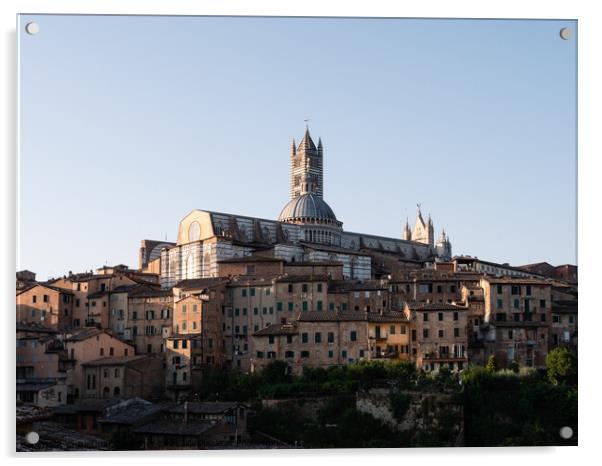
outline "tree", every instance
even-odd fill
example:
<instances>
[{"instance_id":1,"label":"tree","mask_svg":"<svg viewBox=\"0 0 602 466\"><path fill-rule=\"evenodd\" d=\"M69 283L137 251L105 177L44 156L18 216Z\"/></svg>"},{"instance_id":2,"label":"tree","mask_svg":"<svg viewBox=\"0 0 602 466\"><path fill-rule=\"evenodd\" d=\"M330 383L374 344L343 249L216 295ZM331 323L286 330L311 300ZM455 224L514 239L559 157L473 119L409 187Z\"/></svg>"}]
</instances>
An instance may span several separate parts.
<instances>
[{"instance_id":1,"label":"tree","mask_svg":"<svg viewBox=\"0 0 602 466\"><path fill-rule=\"evenodd\" d=\"M497 363L496 359L494 355L490 355L486 366L486 370L491 373L495 373L497 370Z\"/></svg>"},{"instance_id":2,"label":"tree","mask_svg":"<svg viewBox=\"0 0 602 466\"><path fill-rule=\"evenodd\" d=\"M549 352L546 358L547 374L550 381L555 384L566 383L573 384L576 382L577 370L577 359L575 354L566 348L556 348Z\"/></svg>"}]
</instances>

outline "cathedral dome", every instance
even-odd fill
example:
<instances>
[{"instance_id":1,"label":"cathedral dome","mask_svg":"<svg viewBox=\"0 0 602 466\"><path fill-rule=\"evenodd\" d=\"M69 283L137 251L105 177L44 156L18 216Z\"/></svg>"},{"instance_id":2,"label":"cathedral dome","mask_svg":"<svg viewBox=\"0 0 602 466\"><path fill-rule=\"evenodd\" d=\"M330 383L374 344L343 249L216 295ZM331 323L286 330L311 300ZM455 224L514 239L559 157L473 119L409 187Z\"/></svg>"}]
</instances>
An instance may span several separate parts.
<instances>
[{"instance_id":1,"label":"cathedral dome","mask_svg":"<svg viewBox=\"0 0 602 466\"><path fill-rule=\"evenodd\" d=\"M331 223L338 224L335 214L328 204L320 197L312 193L305 193L292 199L283 208L279 216L279 221L286 222L296 222L303 221Z\"/></svg>"}]
</instances>

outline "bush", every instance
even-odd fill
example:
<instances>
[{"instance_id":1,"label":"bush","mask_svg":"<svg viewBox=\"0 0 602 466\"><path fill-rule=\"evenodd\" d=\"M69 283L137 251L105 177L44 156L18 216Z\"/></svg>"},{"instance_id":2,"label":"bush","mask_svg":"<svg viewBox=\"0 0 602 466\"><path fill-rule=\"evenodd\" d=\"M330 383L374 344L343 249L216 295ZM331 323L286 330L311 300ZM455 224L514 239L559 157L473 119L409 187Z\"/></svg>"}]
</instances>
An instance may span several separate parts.
<instances>
[{"instance_id":1,"label":"bush","mask_svg":"<svg viewBox=\"0 0 602 466\"><path fill-rule=\"evenodd\" d=\"M411 398L409 395L397 392L392 391L389 396L390 399L391 409L395 418L398 422L402 422L411 404Z\"/></svg>"},{"instance_id":2,"label":"bush","mask_svg":"<svg viewBox=\"0 0 602 466\"><path fill-rule=\"evenodd\" d=\"M564 383L575 384L577 376L577 359L574 353L565 348L556 348L549 352L546 358L547 371L547 375L550 381L555 384Z\"/></svg>"}]
</instances>

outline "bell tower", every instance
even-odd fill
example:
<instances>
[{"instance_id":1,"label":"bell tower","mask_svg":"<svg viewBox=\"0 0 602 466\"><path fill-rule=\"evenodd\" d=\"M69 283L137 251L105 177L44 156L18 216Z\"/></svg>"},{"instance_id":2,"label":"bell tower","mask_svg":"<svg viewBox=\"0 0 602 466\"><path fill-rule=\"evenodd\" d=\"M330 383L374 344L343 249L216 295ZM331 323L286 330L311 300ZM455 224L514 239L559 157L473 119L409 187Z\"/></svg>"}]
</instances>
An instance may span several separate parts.
<instances>
[{"instance_id":1,"label":"bell tower","mask_svg":"<svg viewBox=\"0 0 602 466\"><path fill-rule=\"evenodd\" d=\"M297 147L293 138L290 155L291 159L291 180L290 191L291 199L301 195L304 191L304 183L311 179L312 193L323 199L323 147L321 139L319 139L317 148L309 133L308 126L306 129L305 134Z\"/></svg>"}]
</instances>

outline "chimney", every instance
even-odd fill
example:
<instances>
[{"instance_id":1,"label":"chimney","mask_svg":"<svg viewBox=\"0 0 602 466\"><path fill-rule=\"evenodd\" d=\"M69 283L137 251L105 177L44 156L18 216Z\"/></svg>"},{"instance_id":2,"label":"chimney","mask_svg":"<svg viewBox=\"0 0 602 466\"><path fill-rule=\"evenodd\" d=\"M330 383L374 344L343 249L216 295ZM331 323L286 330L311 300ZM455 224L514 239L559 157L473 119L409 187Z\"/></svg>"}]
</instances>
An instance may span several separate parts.
<instances>
[{"instance_id":1,"label":"chimney","mask_svg":"<svg viewBox=\"0 0 602 466\"><path fill-rule=\"evenodd\" d=\"M188 402L187 400L184 404L184 412L183 423L186 424L187 424L188 420Z\"/></svg>"}]
</instances>

